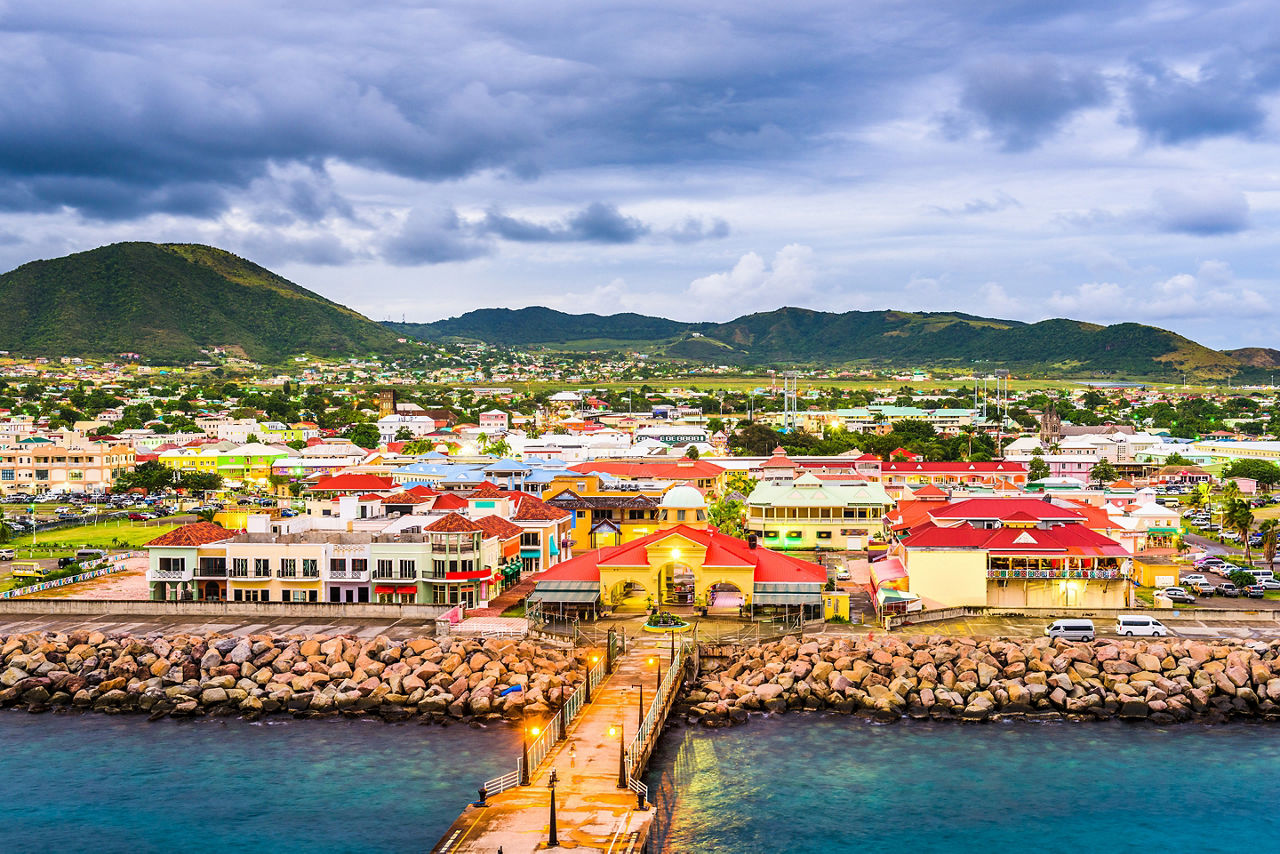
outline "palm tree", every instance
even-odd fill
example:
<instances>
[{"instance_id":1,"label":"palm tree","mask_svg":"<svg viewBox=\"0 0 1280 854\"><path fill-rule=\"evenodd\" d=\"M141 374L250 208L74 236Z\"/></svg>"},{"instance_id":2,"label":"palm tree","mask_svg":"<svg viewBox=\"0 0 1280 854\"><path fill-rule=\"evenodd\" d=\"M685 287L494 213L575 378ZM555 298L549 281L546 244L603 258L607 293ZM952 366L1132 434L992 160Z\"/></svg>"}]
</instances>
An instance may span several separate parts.
<instances>
[{"instance_id":1,"label":"palm tree","mask_svg":"<svg viewBox=\"0 0 1280 854\"><path fill-rule=\"evenodd\" d=\"M1262 546L1266 562L1269 566L1274 563L1277 549L1277 541L1280 536L1280 520L1274 519L1267 519L1260 524L1258 529L1262 536Z\"/></svg>"},{"instance_id":2,"label":"palm tree","mask_svg":"<svg viewBox=\"0 0 1280 854\"><path fill-rule=\"evenodd\" d=\"M1249 538L1255 518L1248 502L1237 499L1231 499L1226 505L1223 518L1223 527L1240 533L1244 545L1246 565L1251 563L1251 558Z\"/></svg>"}]
</instances>

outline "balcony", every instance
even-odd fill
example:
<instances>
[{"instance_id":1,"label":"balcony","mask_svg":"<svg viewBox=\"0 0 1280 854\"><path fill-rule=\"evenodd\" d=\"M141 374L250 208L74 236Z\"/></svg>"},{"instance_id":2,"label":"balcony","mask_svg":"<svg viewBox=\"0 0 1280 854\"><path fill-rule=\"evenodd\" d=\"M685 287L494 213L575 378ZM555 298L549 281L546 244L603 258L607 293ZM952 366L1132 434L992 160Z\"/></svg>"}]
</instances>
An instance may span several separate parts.
<instances>
[{"instance_id":1,"label":"balcony","mask_svg":"<svg viewBox=\"0 0 1280 854\"><path fill-rule=\"evenodd\" d=\"M196 577L215 578L228 577L228 572L227 567L223 564L206 565L202 564L197 567L195 573Z\"/></svg>"},{"instance_id":2,"label":"balcony","mask_svg":"<svg viewBox=\"0 0 1280 854\"><path fill-rule=\"evenodd\" d=\"M288 570L282 569L277 571L277 578L297 578L299 574L297 570Z\"/></svg>"},{"instance_id":3,"label":"balcony","mask_svg":"<svg viewBox=\"0 0 1280 854\"><path fill-rule=\"evenodd\" d=\"M148 570L148 580L161 581L186 581L191 580L192 575L185 570L161 569Z\"/></svg>"},{"instance_id":4,"label":"balcony","mask_svg":"<svg viewBox=\"0 0 1280 854\"><path fill-rule=\"evenodd\" d=\"M345 581L367 581L369 578L369 570L353 570L345 569L343 570L331 570L329 574L330 580Z\"/></svg>"}]
</instances>

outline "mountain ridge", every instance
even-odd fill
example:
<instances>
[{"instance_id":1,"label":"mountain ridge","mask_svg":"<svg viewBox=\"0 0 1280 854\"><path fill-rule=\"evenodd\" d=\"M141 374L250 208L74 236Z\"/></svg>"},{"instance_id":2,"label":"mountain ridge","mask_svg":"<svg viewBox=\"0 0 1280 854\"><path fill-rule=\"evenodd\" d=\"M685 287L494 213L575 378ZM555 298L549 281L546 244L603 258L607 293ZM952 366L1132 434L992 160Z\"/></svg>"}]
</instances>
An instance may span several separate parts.
<instances>
[{"instance_id":1,"label":"mountain ridge","mask_svg":"<svg viewBox=\"0 0 1280 854\"><path fill-rule=\"evenodd\" d=\"M1174 377L1182 373L1210 379L1228 379L1256 370L1257 366L1164 329L1132 322L1105 326L1058 317L1033 323L954 312L856 311L837 313L790 307L745 315L726 322L684 322L637 314L575 315L540 306L520 309L480 309L429 324L385 323L400 334L426 341L473 340L517 346L566 347L570 349L612 349L645 348L665 356L746 365L779 364L851 364L865 363L954 365L978 363L1059 373L1078 372Z\"/></svg>"},{"instance_id":2,"label":"mountain ridge","mask_svg":"<svg viewBox=\"0 0 1280 854\"><path fill-rule=\"evenodd\" d=\"M157 360L196 360L204 348L225 347L259 361L276 361L301 352L348 355L399 350L394 333L362 315L225 250L199 244L125 242L51 259L31 261L0 276L0 339L8 350L19 354L101 356L132 352Z\"/></svg>"}]
</instances>

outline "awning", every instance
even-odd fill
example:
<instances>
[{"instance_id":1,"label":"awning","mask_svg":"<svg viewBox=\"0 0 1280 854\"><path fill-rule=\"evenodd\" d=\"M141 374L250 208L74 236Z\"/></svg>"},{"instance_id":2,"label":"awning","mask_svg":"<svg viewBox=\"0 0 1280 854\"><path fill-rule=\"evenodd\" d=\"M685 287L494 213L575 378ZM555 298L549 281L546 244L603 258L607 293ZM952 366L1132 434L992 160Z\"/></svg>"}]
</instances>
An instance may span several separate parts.
<instances>
[{"instance_id":1,"label":"awning","mask_svg":"<svg viewBox=\"0 0 1280 854\"><path fill-rule=\"evenodd\" d=\"M374 589L375 594L391 594L397 592L397 588L387 585L377 585Z\"/></svg>"},{"instance_id":2,"label":"awning","mask_svg":"<svg viewBox=\"0 0 1280 854\"><path fill-rule=\"evenodd\" d=\"M754 585L752 604L757 605L822 605L822 585L814 583L782 583L760 582Z\"/></svg>"},{"instance_id":3,"label":"awning","mask_svg":"<svg viewBox=\"0 0 1280 854\"><path fill-rule=\"evenodd\" d=\"M414 586L399 586L394 589L394 593L403 594L412 594L417 592L417 588Z\"/></svg>"},{"instance_id":4,"label":"awning","mask_svg":"<svg viewBox=\"0 0 1280 854\"><path fill-rule=\"evenodd\" d=\"M597 602L600 597L599 583L594 581L574 580L555 580L536 583L535 590L529 597L529 601L562 604L587 604Z\"/></svg>"},{"instance_id":5,"label":"awning","mask_svg":"<svg viewBox=\"0 0 1280 854\"><path fill-rule=\"evenodd\" d=\"M598 601L600 595L598 589L593 591L577 590L558 590L536 591L529 596L529 601L534 602L565 604L588 604Z\"/></svg>"}]
</instances>

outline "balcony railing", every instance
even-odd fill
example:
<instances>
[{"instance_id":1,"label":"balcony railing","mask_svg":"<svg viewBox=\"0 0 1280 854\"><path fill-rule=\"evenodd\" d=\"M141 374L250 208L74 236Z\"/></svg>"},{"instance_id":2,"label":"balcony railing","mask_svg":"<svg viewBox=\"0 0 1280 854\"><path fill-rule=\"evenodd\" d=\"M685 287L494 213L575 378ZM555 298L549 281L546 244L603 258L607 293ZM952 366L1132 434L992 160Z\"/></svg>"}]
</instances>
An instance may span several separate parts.
<instances>
[{"instance_id":1,"label":"balcony railing","mask_svg":"<svg viewBox=\"0 0 1280 854\"><path fill-rule=\"evenodd\" d=\"M191 576L184 570L159 569L150 571L150 578L154 580L187 580Z\"/></svg>"},{"instance_id":2,"label":"balcony railing","mask_svg":"<svg viewBox=\"0 0 1280 854\"><path fill-rule=\"evenodd\" d=\"M304 568L301 573L302 577L307 578L319 578L320 574L318 569L306 569Z\"/></svg>"},{"instance_id":3,"label":"balcony railing","mask_svg":"<svg viewBox=\"0 0 1280 854\"><path fill-rule=\"evenodd\" d=\"M368 579L370 571L366 570L331 570L328 577L332 580L356 580L363 581Z\"/></svg>"},{"instance_id":4,"label":"balcony railing","mask_svg":"<svg viewBox=\"0 0 1280 854\"><path fill-rule=\"evenodd\" d=\"M246 569L242 569L230 568L227 573L228 577L233 578L245 578L249 577L249 571Z\"/></svg>"},{"instance_id":5,"label":"balcony railing","mask_svg":"<svg viewBox=\"0 0 1280 854\"><path fill-rule=\"evenodd\" d=\"M195 571L196 576L205 577L225 577L229 575L226 565L198 565Z\"/></svg>"},{"instance_id":6,"label":"balcony railing","mask_svg":"<svg viewBox=\"0 0 1280 854\"><path fill-rule=\"evenodd\" d=\"M277 578L294 578L298 577L298 571L294 569L289 570L281 569L277 571Z\"/></svg>"}]
</instances>

